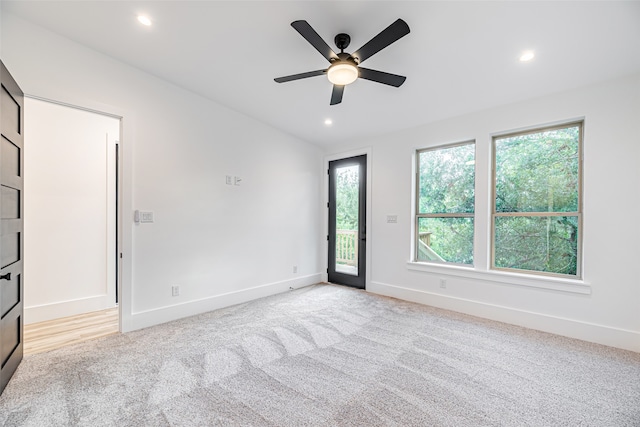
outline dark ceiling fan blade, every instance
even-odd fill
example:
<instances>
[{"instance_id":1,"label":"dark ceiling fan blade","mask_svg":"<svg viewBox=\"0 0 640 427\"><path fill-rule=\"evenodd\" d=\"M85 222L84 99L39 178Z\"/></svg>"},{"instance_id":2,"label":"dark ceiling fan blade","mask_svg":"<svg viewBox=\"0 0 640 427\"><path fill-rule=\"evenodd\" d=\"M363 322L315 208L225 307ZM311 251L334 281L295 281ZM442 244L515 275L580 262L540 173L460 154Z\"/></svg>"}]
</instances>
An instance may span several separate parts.
<instances>
[{"instance_id":1,"label":"dark ceiling fan blade","mask_svg":"<svg viewBox=\"0 0 640 427\"><path fill-rule=\"evenodd\" d=\"M275 82L282 83L296 80L301 79L317 76L325 74L327 71L327 69L323 70L319 70L302 73L286 76L275 78Z\"/></svg>"},{"instance_id":2,"label":"dark ceiling fan blade","mask_svg":"<svg viewBox=\"0 0 640 427\"><path fill-rule=\"evenodd\" d=\"M407 77L384 72L360 67L358 67L359 71L359 77L365 79L392 86L398 87L402 85Z\"/></svg>"},{"instance_id":3,"label":"dark ceiling fan blade","mask_svg":"<svg viewBox=\"0 0 640 427\"><path fill-rule=\"evenodd\" d=\"M411 32L408 25L403 19L398 19L360 48L356 52L352 53L352 57L357 58L360 64L361 63L378 52Z\"/></svg>"},{"instance_id":4,"label":"dark ceiling fan blade","mask_svg":"<svg viewBox=\"0 0 640 427\"><path fill-rule=\"evenodd\" d=\"M345 86L341 85L333 85L333 88L331 98L330 105L335 105L341 103Z\"/></svg>"},{"instance_id":5,"label":"dark ceiling fan blade","mask_svg":"<svg viewBox=\"0 0 640 427\"><path fill-rule=\"evenodd\" d=\"M303 20L299 20L291 23L291 26L295 29L317 50L330 62L339 59L337 55L329 46L308 23L307 21Z\"/></svg>"}]
</instances>

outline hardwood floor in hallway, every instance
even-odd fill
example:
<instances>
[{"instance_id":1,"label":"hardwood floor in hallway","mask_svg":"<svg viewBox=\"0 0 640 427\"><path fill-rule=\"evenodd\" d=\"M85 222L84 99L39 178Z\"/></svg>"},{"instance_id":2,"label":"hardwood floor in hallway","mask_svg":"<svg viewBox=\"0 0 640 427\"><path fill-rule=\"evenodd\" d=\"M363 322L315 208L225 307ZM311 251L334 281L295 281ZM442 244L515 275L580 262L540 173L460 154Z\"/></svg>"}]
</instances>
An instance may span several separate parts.
<instances>
[{"instance_id":1,"label":"hardwood floor in hallway","mask_svg":"<svg viewBox=\"0 0 640 427\"><path fill-rule=\"evenodd\" d=\"M24 325L24 356L53 350L68 345L113 334L119 333L119 317L118 306L114 308L32 324Z\"/></svg>"}]
</instances>

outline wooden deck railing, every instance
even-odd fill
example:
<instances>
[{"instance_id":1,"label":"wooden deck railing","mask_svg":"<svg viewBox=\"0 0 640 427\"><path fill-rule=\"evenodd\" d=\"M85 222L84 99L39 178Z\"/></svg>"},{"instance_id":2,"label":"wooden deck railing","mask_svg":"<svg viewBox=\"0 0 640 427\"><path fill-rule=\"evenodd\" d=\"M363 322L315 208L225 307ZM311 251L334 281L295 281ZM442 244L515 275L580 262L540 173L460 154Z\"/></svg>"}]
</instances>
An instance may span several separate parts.
<instances>
[{"instance_id":1,"label":"wooden deck railing","mask_svg":"<svg viewBox=\"0 0 640 427\"><path fill-rule=\"evenodd\" d=\"M419 234L419 238L425 245L430 246L431 246L431 241L430 243L432 233L430 232L420 232Z\"/></svg>"},{"instance_id":2,"label":"wooden deck railing","mask_svg":"<svg viewBox=\"0 0 640 427\"><path fill-rule=\"evenodd\" d=\"M357 231L353 230L336 230L336 263L351 266L357 266L358 252Z\"/></svg>"}]
</instances>

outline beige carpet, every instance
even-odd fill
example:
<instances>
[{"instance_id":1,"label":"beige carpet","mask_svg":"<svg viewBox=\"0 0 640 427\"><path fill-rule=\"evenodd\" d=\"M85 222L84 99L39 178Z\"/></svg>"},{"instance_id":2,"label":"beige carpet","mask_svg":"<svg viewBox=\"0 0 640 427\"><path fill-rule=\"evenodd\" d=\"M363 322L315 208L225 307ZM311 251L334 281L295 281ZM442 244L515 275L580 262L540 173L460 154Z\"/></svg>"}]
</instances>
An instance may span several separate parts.
<instances>
[{"instance_id":1,"label":"beige carpet","mask_svg":"<svg viewBox=\"0 0 640 427\"><path fill-rule=\"evenodd\" d=\"M7 426L469 426L640 426L640 354L618 350L440 310L333 285L318 285L131 333L113 336L27 357L0 398L0 424Z\"/></svg>"}]
</instances>

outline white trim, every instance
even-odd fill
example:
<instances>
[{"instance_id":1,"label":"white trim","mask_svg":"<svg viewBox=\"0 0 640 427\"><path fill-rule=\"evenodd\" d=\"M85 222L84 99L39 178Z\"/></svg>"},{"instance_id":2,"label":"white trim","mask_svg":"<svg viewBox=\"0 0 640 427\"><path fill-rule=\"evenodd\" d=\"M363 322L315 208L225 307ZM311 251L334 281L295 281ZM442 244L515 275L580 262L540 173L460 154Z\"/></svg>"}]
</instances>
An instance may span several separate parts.
<instances>
[{"instance_id":1,"label":"white trim","mask_svg":"<svg viewBox=\"0 0 640 427\"><path fill-rule=\"evenodd\" d=\"M115 307L115 303L108 293L75 299L27 307L24 308L24 324L31 324L71 316L102 310Z\"/></svg>"},{"instance_id":2,"label":"white trim","mask_svg":"<svg viewBox=\"0 0 640 427\"><path fill-rule=\"evenodd\" d=\"M120 136L119 140L120 152L119 163L120 179L118 216L119 250L121 257L117 260L120 264L118 285L119 315L119 328L122 333L132 330L132 312L133 286L132 282L133 260L133 158L133 147L137 125L135 111L125 107L97 102L93 99L82 96L70 96L68 92L52 86L47 89L45 96L39 96L32 94L24 95L29 97L72 107L113 117L120 118Z\"/></svg>"},{"instance_id":3,"label":"white trim","mask_svg":"<svg viewBox=\"0 0 640 427\"><path fill-rule=\"evenodd\" d=\"M498 131L490 132L489 135L490 139L497 137L501 137L516 134L531 132L540 129L562 126L585 121L586 116L583 115L572 118L552 121L541 124L524 126L503 131Z\"/></svg>"},{"instance_id":4,"label":"white trim","mask_svg":"<svg viewBox=\"0 0 640 427\"><path fill-rule=\"evenodd\" d=\"M122 143L124 136L123 119L126 113L130 117L135 116L126 109L96 102L92 100L75 98L62 101L67 95L61 93L59 98L38 96L33 94L25 93L26 98L107 117L118 120L119 135L115 138L114 144L119 144L119 156L117 160L118 178L114 174L113 178L118 180L119 190L115 197L114 204L118 205L116 220L118 237L115 242L118 246L118 253L123 254L123 248L130 249L121 257L117 256L114 262L119 264L118 269L118 278L105 276L105 286L107 294L59 302L37 306L25 307L25 318L24 323L28 324L96 311L118 306L119 331L126 331L124 324L129 317L130 300L123 304L122 291L123 286L130 290L131 284L131 273L130 268L124 273L121 267L124 258L131 264L131 251L132 232L131 228L127 229L122 219L125 209L131 210L132 191L131 186L132 164L124 164L123 155L126 146L128 152L132 152L132 144L126 145ZM96 303L95 299L105 297L105 301L101 303ZM116 167L116 163L109 165L107 160L107 174L109 170L109 166ZM115 292L117 292L119 305L115 303ZM114 256L107 253L107 259ZM108 209L114 208L107 203ZM110 147L107 140L107 152ZM122 282L126 278L126 285ZM116 112L108 112L109 109ZM126 315L122 312L126 309ZM125 177L127 181L125 188ZM111 268L108 261L107 266Z\"/></svg>"},{"instance_id":5,"label":"white trim","mask_svg":"<svg viewBox=\"0 0 640 427\"><path fill-rule=\"evenodd\" d=\"M119 262L118 298L119 316L119 331L124 332L132 330L132 311L133 229L133 144L135 140L136 124L136 112L125 107L97 102L92 98L71 96L67 91L59 91L57 87L49 87L46 96L39 96L32 94L24 95L29 97L113 117L120 119L120 135L118 142L120 147L119 166L120 175L118 201L118 220L119 246L118 251L122 256L116 261Z\"/></svg>"},{"instance_id":6,"label":"white trim","mask_svg":"<svg viewBox=\"0 0 640 427\"><path fill-rule=\"evenodd\" d=\"M562 292L590 295L592 293L590 284L582 280L574 279L568 279L550 276L538 276L498 271L483 271L475 269L471 266L454 265L407 261L407 269L415 271L420 271L442 275L467 278L506 285L531 287Z\"/></svg>"},{"instance_id":7,"label":"white trim","mask_svg":"<svg viewBox=\"0 0 640 427\"><path fill-rule=\"evenodd\" d=\"M288 291L319 283L321 282L322 273L314 274L283 281L266 284L250 288L177 304L133 313L130 320L128 331L144 328L171 321L215 310Z\"/></svg>"},{"instance_id":8,"label":"white trim","mask_svg":"<svg viewBox=\"0 0 640 427\"><path fill-rule=\"evenodd\" d=\"M550 333L623 349L640 353L640 332L550 315L460 298L393 285L377 282L371 282L369 292L458 312Z\"/></svg>"},{"instance_id":9,"label":"white trim","mask_svg":"<svg viewBox=\"0 0 640 427\"><path fill-rule=\"evenodd\" d=\"M31 99L38 100L58 105L79 110L92 113L110 117L121 120L122 116L99 110L88 108L73 104L59 101L55 100L30 94L24 94L24 96Z\"/></svg>"}]
</instances>

